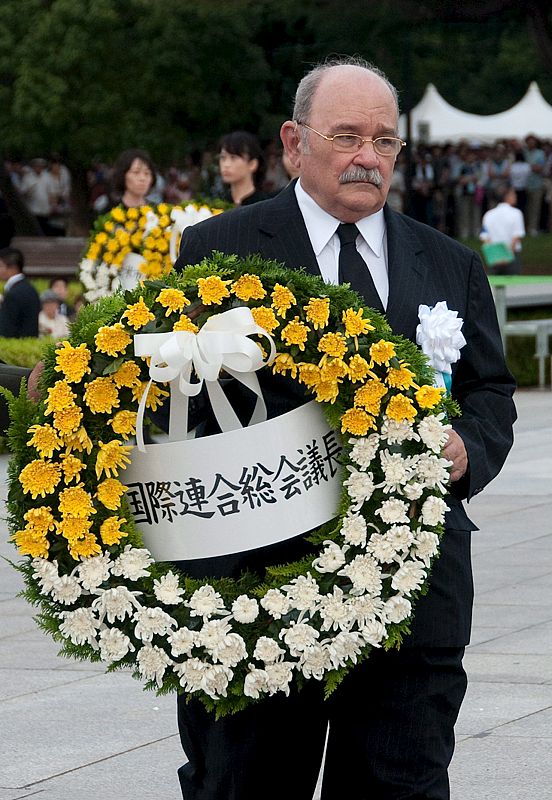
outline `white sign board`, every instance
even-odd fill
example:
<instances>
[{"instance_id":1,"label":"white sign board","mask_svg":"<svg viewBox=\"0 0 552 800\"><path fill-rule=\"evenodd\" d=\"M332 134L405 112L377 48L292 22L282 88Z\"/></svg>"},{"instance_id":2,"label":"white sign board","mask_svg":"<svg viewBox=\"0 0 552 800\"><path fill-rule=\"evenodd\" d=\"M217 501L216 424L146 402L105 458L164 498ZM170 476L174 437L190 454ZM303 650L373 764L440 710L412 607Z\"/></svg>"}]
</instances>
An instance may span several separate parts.
<instances>
[{"instance_id":1,"label":"white sign board","mask_svg":"<svg viewBox=\"0 0 552 800\"><path fill-rule=\"evenodd\" d=\"M189 560L223 555L253 549L291 538L313 529L336 516L341 490L341 468L338 462L341 446L338 434L329 428L317 403L312 401L289 413L256 425L222 434L187 441L146 445L144 454L134 447L131 465L126 469L123 479L128 488L127 496L134 519L143 536L145 544L158 561Z\"/></svg>"}]
</instances>

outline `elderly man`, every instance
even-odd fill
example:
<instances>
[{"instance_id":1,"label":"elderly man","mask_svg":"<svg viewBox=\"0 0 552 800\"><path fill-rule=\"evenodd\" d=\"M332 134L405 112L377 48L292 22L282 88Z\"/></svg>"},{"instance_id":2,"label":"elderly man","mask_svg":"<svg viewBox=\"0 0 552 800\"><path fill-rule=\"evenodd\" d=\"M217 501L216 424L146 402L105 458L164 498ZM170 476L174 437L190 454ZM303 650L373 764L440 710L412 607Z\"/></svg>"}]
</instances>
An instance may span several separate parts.
<instances>
[{"instance_id":1,"label":"elderly man","mask_svg":"<svg viewBox=\"0 0 552 800\"><path fill-rule=\"evenodd\" d=\"M441 555L432 572L429 594L418 601L412 632L399 651L375 652L350 674L328 702L322 701L320 686L313 682L288 698L273 696L231 718L215 721L196 700L179 699L179 727L188 762L178 771L185 800L312 800L329 723L322 800L423 800L444 800L449 797L447 770L454 749L454 726L467 684L461 661L470 632L473 587L470 559L471 524L460 502L480 491L499 471L512 442L514 382L505 365L491 294L478 256L443 235L386 207L386 199L397 155L403 144L397 136L398 108L396 92L380 71L363 62L328 63L313 70L298 84L293 119L282 124L281 136L287 156L301 176L274 199L221 215L185 231L177 268L184 269L216 250L246 256L252 252L322 276L328 282L348 281L370 305L384 310L394 331L415 340L419 304L434 305L442 299L463 318L466 343L452 376L452 392L464 411L455 422L443 454L453 463L449 510ZM195 564L196 575L224 575L296 558L302 543L293 539L279 546ZM267 379L264 384L270 412L294 402L291 392Z\"/></svg>"}]
</instances>

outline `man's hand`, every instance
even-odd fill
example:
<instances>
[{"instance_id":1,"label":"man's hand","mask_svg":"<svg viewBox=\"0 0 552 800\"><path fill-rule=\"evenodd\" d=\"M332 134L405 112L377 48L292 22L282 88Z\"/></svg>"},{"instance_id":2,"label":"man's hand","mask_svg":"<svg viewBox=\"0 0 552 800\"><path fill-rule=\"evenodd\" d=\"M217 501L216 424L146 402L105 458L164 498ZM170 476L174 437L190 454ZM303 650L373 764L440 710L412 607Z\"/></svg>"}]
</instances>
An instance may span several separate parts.
<instances>
[{"instance_id":1,"label":"man's hand","mask_svg":"<svg viewBox=\"0 0 552 800\"><path fill-rule=\"evenodd\" d=\"M36 402L39 400L38 384L44 368L44 363L40 360L33 369L28 380L27 391L28 397L32 400Z\"/></svg>"},{"instance_id":2,"label":"man's hand","mask_svg":"<svg viewBox=\"0 0 552 800\"><path fill-rule=\"evenodd\" d=\"M466 449L463 441L459 434L453 430L448 431L448 440L443 450L443 456L453 463L451 474L451 481L454 482L463 477L467 470L468 466L468 458Z\"/></svg>"}]
</instances>

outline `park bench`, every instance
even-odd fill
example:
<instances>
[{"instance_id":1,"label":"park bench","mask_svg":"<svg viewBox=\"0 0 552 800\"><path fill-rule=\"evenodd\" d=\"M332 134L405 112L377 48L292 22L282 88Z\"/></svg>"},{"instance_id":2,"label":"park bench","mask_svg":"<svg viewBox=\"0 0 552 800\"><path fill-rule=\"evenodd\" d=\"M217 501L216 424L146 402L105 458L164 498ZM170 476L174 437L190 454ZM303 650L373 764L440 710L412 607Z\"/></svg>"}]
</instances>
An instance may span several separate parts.
<instances>
[{"instance_id":1,"label":"park bench","mask_svg":"<svg viewBox=\"0 0 552 800\"><path fill-rule=\"evenodd\" d=\"M25 259L25 273L31 277L47 277L64 276L70 279L78 276L78 266L81 259L86 240L80 237L17 236L11 241L11 246L19 249L23 252Z\"/></svg>"},{"instance_id":2,"label":"park bench","mask_svg":"<svg viewBox=\"0 0 552 800\"><path fill-rule=\"evenodd\" d=\"M552 319L546 319L522 320L507 322L504 326L503 331L505 346L508 337L530 336L534 336L536 341L535 358L538 359L538 384L540 388L544 388L545 384L545 367L546 361L551 355L549 339L552 334ZM551 373L552 371L552 359L551 361Z\"/></svg>"}]
</instances>

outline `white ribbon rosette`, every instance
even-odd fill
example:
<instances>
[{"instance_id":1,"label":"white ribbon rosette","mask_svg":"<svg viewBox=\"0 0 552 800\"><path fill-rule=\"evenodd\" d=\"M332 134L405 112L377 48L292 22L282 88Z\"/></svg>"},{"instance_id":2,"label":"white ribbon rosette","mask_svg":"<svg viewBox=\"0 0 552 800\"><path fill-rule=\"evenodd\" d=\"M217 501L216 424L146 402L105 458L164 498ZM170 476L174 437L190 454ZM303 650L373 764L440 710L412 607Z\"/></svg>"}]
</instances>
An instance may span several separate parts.
<instances>
[{"instance_id":1,"label":"white ribbon rosette","mask_svg":"<svg viewBox=\"0 0 552 800\"><path fill-rule=\"evenodd\" d=\"M249 425L265 421L267 417L266 407L257 377L254 373L262 367L271 363L275 356L275 349L272 337L262 328L256 324L249 308L239 307L210 317L197 334L189 331L178 331L154 334L139 334L134 337L134 350L137 357L150 357L150 380L141 398L137 416L137 444L140 451L145 452L143 436L143 419L149 390L153 381L170 383L171 403L169 426L169 441L179 441L188 437L188 412L189 398L198 395L204 383L216 418L223 433L243 427L219 383L220 374L222 370L255 393L257 400ZM258 344L247 337L252 334L258 334L267 338L270 345L270 353L266 361ZM191 382L192 370L197 377L198 381Z\"/></svg>"},{"instance_id":2,"label":"white ribbon rosette","mask_svg":"<svg viewBox=\"0 0 552 800\"><path fill-rule=\"evenodd\" d=\"M173 223L169 249L171 261L174 264L178 256L178 250L177 246L180 240L183 231L188 227L206 219L212 216L212 212L209 208L205 207L196 208L192 203L183 208L173 208L170 216Z\"/></svg>"},{"instance_id":3,"label":"white ribbon rosette","mask_svg":"<svg viewBox=\"0 0 552 800\"><path fill-rule=\"evenodd\" d=\"M458 312L448 309L446 301L440 301L434 306L420 305L418 314L420 320L416 332L416 341L428 358L431 365L436 372L435 385L447 389L450 393L452 364L459 360L461 348L467 343L461 331L463 319L458 316Z\"/></svg>"}]
</instances>

